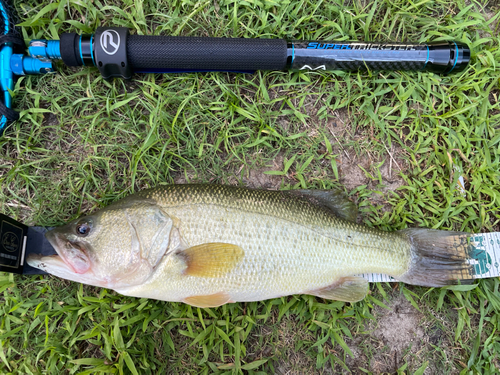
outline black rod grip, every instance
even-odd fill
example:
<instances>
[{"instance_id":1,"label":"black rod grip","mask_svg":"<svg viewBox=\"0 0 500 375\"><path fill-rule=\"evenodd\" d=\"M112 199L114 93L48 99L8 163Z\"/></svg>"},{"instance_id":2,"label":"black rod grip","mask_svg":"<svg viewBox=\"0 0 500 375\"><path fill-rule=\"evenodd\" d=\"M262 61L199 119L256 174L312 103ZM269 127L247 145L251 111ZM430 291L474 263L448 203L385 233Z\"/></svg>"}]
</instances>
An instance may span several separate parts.
<instances>
[{"instance_id":1,"label":"black rod grip","mask_svg":"<svg viewBox=\"0 0 500 375\"><path fill-rule=\"evenodd\" d=\"M285 70L287 63L287 44L285 40L277 39L220 38L153 36L129 35L127 42L127 50L128 62L134 72L149 72L170 70L183 71L244 71L267 70Z\"/></svg>"}]
</instances>

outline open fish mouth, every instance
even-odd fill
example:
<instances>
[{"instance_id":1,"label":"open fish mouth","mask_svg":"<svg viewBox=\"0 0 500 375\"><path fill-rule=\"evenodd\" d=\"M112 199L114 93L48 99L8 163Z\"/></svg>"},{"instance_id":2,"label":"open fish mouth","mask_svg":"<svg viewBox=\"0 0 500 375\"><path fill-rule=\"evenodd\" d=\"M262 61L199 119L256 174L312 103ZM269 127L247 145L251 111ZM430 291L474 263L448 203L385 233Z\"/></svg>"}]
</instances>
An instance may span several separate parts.
<instances>
[{"instance_id":1,"label":"open fish mouth","mask_svg":"<svg viewBox=\"0 0 500 375\"><path fill-rule=\"evenodd\" d=\"M42 270L49 273L54 273L54 270L58 270L58 277L60 272L67 273L75 273L74 269L73 269L69 263L65 261L63 256L61 254L61 246L64 242L64 240L60 238L54 230L53 230L46 233L46 237L56 252L57 254L52 255L48 256L44 256L36 254L30 254L27 259L27 263L31 266Z\"/></svg>"},{"instance_id":2,"label":"open fish mouth","mask_svg":"<svg viewBox=\"0 0 500 375\"><path fill-rule=\"evenodd\" d=\"M75 273L81 273L76 270L71 263L66 258L62 249L76 248L77 246L62 235L58 234L56 230L53 230L46 233L45 235L48 240L55 250L60 259L57 261L61 261L66 264L67 267Z\"/></svg>"},{"instance_id":3,"label":"open fish mouth","mask_svg":"<svg viewBox=\"0 0 500 375\"><path fill-rule=\"evenodd\" d=\"M55 231L48 231L46 237L57 253L57 255L44 256L36 254L30 254L27 259L27 263L32 267L40 269L48 273L68 280L87 284L102 287L108 286L106 282L97 278L91 269L83 273L78 271L70 262L66 260L63 249L70 247L78 248L80 247L72 243Z\"/></svg>"}]
</instances>

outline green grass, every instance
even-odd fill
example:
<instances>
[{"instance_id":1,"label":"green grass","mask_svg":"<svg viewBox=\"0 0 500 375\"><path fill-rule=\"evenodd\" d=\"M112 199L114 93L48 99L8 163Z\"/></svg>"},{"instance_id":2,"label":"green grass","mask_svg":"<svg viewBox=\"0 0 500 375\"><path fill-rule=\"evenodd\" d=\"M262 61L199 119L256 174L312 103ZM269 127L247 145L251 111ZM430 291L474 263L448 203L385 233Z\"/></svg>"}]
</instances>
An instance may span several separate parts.
<instances>
[{"instance_id":1,"label":"green grass","mask_svg":"<svg viewBox=\"0 0 500 375\"><path fill-rule=\"evenodd\" d=\"M500 5L493 1L434 0L414 1L240 1L218 0L201 2L157 0L114 2L80 0L55 2L15 1L25 39L56 38L63 32L91 33L99 25L125 26L140 34L347 40L388 40L423 42L455 39L472 46L472 62L465 72L445 77L422 72L259 72L253 75L230 74L136 75L132 81L104 81L94 68L73 69L60 66L58 75L19 78L15 91L15 105L22 117L0 140L0 211L28 224L58 225L146 187L176 182L212 182L276 188L329 188L344 185L361 210L363 223L389 231L413 226L481 232L500 231L500 12ZM0 373L232 373L343 373L492 374L500 372L500 299L498 279L481 280L474 288L432 289L393 284L372 285L369 297L353 305L301 295L255 303L241 303L205 310L181 304L124 297L110 291L79 285L50 277L21 277L4 274L0 275ZM376 327L403 306L423 330L396 352ZM460 173L452 165L460 167L467 184L465 197L455 187Z\"/></svg>"}]
</instances>

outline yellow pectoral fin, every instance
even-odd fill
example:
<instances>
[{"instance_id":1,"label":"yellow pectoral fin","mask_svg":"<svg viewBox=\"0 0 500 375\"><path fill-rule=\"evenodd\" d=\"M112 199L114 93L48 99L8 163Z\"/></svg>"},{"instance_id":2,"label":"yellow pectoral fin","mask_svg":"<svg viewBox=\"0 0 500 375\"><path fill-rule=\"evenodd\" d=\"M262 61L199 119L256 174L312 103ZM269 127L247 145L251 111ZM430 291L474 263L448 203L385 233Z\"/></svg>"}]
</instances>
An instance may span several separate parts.
<instances>
[{"instance_id":1,"label":"yellow pectoral fin","mask_svg":"<svg viewBox=\"0 0 500 375\"><path fill-rule=\"evenodd\" d=\"M368 281L362 277L354 276L340 278L339 281L329 286L316 290L310 291L306 294L314 295L322 298L348 302L356 302L364 299L368 291Z\"/></svg>"},{"instance_id":2,"label":"yellow pectoral fin","mask_svg":"<svg viewBox=\"0 0 500 375\"><path fill-rule=\"evenodd\" d=\"M244 250L240 247L236 245L223 243L208 243L191 247L178 254L184 257L187 265L187 267L183 274L187 275L201 277L218 277L224 275L235 267L244 257Z\"/></svg>"},{"instance_id":3,"label":"yellow pectoral fin","mask_svg":"<svg viewBox=\"0 0 500 375\"><path fill-rule=\"evenodd\" d=\"M183 300L184 303L197 307L204 308L213 307L217 307L229 302L231 302L230 298L228 294L224 292L214 294L210 295L203 295L188 297Z\"/></svg>"}]
</instances>

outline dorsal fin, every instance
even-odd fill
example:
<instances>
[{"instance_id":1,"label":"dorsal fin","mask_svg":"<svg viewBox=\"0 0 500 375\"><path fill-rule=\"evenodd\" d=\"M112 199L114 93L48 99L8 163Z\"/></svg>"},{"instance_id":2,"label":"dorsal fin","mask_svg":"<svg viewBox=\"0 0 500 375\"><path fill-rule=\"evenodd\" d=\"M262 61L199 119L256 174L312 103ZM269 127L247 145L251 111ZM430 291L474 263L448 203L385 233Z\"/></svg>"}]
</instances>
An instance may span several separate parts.
<instances>
[{"instance_id":1,"label":"dorsal fin","mask_svg":"<svg viewBox=\"0 0 500 375\"><path fill-rule=\"evenodd\" d=\"M354 203L348 199L347 195L341 189L321 190L305 190L290 190L289 193L300 197L314 204L322 206L326 208L339 218L352 222L356 222L358 211Z\"/></svg>"}]
</instances>

